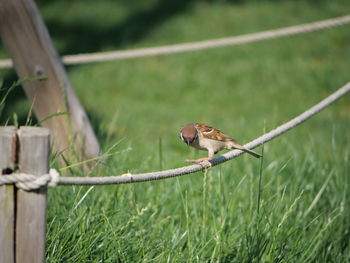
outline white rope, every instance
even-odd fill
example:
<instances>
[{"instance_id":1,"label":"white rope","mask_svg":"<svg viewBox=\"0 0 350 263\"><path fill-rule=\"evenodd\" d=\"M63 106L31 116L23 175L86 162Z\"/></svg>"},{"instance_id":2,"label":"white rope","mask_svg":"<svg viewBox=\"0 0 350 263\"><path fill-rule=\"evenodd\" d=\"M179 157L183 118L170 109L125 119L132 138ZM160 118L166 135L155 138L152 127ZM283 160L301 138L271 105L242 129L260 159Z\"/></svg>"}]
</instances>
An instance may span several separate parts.
<instances>
[{"instance_id":1,"label":"white rope","mask_svg":"<svg viewBox=\"0 0 350 263\"><path fill-rule=\"evenodd\" d=\"M140 182L163 179L192 173L205 169L200 165L196 164L179 168L162 171L137 174L131 174L129 173L118 176L96 177L60 177L58 184L61 185L100 185L119 184ZM310 118L346 94L350 91L350 82L349 82L332 94L300 115L267 133L252 141L244 146L249 149L255 148L279 136ZM234 150L210 160L213 166L214 166L229 160L235 158L244 153L239 150Z\"/></svg>"},{"instance_id":2,"label":"white rope","mask_svg":"<svg viewBox=\"0 0 350 263\"><path fill-rule=\"evenodd\" d=\"M141 57L161 55L172 54L184 52L195 51L212 48L237 45L245 43L255 42L270 39L310 32L329 28L347 24L350 23L350 15L346 16L309 23L272 30L248 34L239 36L223 38L218 39L187 43L170 45L157 47L136 49L122 51L100 52L94 53L63 56L63 63L67 65L91 63L92 62L101 62L106 61L127 59ZM0 68L8 68L13 67L13 63L9 58L4 60L0 60Z\"/></svg>"},{"instance_id":3,"label":"white rope","mask_svg":"<svg viewBox=\"0 0 350 263\"><path fill-rule=\"evenodd\" d=\"M101 185L120 184L141 182L155 180L164 179L192 173L206 169L198 164L162 171L137 174L126 173L119 176L93 177L60 177L58 172L54 169L50 169L49 174L45 174L39 177L32 175L23 173L0 176L0 185L5 184L11 184L15 183L17 187L26 190L30 190L37 189L46 185L55 187L57 185ZM243 146L249 149L255 148L281 135L297 126L325 108L346 94L350 91L350 82L349 82L332 94L320 102L296 117L280 126ZM238 150L234 150L210 160L212 167L222 163L239 156L245 152Z\"/></svg>"},{"instance_id":4,"label":"white rope","mask_svg":"<svg viewBox=\"0 0 350 263\"><path fill-rule=\"evenodd\" d=\"M21 173L15 173L7 175L1 175L0 178L0 185L11 184L15 184L17 188L19 188L27 191L39 189L39 188L47 185L51 187L56 187L59 181L59 174L57 170L52 168L51 167L48 174L45 174L40 176L36 176L31 174Z\"/></svg>"}]
</instances>

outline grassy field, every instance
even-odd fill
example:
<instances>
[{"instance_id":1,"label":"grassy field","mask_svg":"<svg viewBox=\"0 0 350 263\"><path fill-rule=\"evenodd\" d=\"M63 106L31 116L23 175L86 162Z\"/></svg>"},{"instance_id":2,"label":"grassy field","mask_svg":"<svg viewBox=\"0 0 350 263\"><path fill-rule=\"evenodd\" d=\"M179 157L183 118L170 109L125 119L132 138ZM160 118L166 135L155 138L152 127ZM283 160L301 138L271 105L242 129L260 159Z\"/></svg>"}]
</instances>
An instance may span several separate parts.
<instances>
[{"instance_id":1,"label":"grassy field","mask_svg":"<svg viewBox=\"0 0 350 263\"><path fill-rule=\"evenodd\" d=\"M350 262L350 99L348 95L299 127L256 150L264 153L264 159L258 160L246 155L204 172L167 180L119 186L61 187L49 190L47 245L47 262ZM346 25L338 28L262 42L190 53L67 67L73 85L92 122L105 152L112 153L89 176L108 176L128 172L145 172L184 166L184 159L204 157L206 153L189 148L178 139L178 132L181 126L190 122L204 122L220 129L245 143L299 114L350 80L350 26ZM320 1L134 1L86 1L39 1L39 6L59 53L64 54L153 46L218 38L266 30L350 14L350 3L346 0ZM9 96L1 118L1 122L25 124L29 105L20 89L16 88ZM13 70L0 70L2 89L8 88L16 79ZM78 166L70 170L73 175L84 176ZM0 59L7 56L0 49Z\"/></svg>"}]
</instances>

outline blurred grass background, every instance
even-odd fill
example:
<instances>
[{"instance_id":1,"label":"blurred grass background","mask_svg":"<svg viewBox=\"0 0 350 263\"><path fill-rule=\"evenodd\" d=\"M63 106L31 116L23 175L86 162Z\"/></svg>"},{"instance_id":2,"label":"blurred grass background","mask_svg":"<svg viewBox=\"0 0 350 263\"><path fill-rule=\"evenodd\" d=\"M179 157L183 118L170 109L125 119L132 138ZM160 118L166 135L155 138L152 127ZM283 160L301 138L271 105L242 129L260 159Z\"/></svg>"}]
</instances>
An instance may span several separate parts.
<instances>
[{"instance_id":1,"label":"blurred grass background","mask_svg":"<svg viewBox=\"0 0 350 263\"><path fill-rule=\"evenodd\" d=\"M244 156L203 173L167 180L130 185L93 187L59 187L49 191L47 247L47 262L350 262L349 177L350 102L347 96L299 127L266 145L262 162L248 156ZM116 152L89 175L109 176L127 172L144 172L183 166L185 159L202 157L207 154L187 147L177 138L180 127L190 122L203 122L217 127L241 142L245 143L297 115L349 81L350 71L350 27L346 25L338 28L262 42L182 54L73 66L66 68L72 83L93 124L104 151ZM140 1L77 1L38 1L39 7L60 55L162 45L226 37L321 20L349 14L350 4L347 0L319 1L158 1L154 0ZM1 117L2 124L26 123L29 107L21 89L16 88L10 94ZM0 70L1 89L7 89L17 79L13 70ZM76 167L70 172L78 176L86 175ZM0 48L0 58L6 58L4 50Z\"/></svg>"}]
</instances>

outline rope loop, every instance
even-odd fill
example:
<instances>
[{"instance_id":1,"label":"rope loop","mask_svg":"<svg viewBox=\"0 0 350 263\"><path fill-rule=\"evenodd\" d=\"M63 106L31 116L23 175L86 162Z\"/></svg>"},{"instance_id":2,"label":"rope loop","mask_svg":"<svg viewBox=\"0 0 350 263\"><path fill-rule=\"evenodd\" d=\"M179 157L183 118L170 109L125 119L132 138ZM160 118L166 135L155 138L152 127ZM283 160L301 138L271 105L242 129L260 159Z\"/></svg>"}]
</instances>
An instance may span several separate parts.
<instances>
[{"instance_id":1,"label":"rope loop","mask_svg":"<svg viewBox=\"0 0 350 263\"><path fill-rule=\"evenodd\" d=\"M51 167L48 174L44 174L40 176L36 176L31 174L21 173L12 173L14 174L4 175L0 176L0 185L13 184L15 184L16 187L27 191L36 190L40 188L45 186L56 187L59 181L59 176L60 176L57 170Z\"/></svg>"}]
</instances>

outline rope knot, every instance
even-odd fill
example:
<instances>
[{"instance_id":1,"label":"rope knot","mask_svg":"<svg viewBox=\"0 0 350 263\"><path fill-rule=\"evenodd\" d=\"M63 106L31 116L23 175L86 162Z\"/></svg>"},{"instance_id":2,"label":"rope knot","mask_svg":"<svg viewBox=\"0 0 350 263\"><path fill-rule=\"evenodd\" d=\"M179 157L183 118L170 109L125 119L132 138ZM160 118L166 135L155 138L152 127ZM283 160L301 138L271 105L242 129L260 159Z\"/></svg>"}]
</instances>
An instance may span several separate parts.
<instances>
[{"instance_id":1,"label":"rope knot","mask_svg":"<svg viewBox=\"0 0 350 263\"><path fill-rule=\"evenodd\" d=\"M56 187L59 181L59 176L60 176L57 170L53 168L50 168L49 172L50 173L39 176L35 176L31 174L21 173L15 173L7 175L4 175L0 176L0 185L11 184L15 184L17 188L19 188L27 191L39 189L41 187L45 186Z\"/></svg>"}]
</instances>

